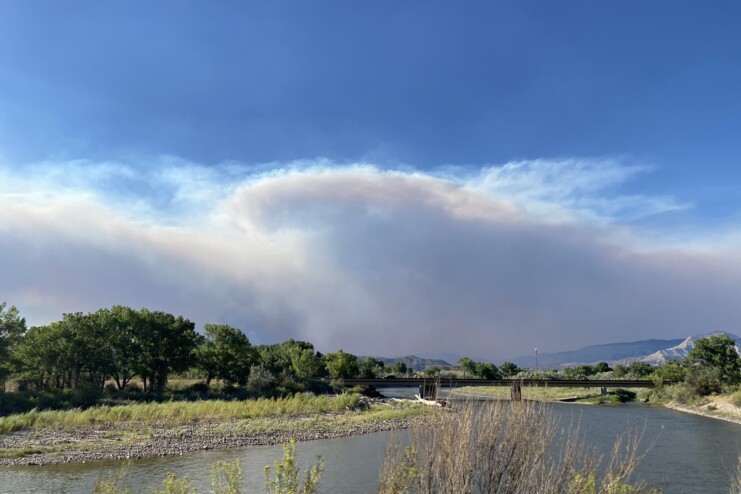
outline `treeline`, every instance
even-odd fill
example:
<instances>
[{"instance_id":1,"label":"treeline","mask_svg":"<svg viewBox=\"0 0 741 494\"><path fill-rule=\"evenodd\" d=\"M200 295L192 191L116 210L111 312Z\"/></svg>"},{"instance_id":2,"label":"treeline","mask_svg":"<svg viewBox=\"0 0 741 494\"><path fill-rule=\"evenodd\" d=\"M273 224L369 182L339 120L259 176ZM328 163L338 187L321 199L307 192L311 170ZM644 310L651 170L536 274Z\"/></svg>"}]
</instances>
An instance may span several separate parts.
<instances>
[{"instance_id":1,"label":"treeline","mask_svg":"<svg viewBox=\"0 0 741 494\"><path fill-rule=\"evenodd\" d=\"M77 389L83 386L101 388L112 385L122 391L134 381L141 384L142 391L162 395L169 376L184 373L201 377L207 386L216 378L231 386L244 386L250 383L257 388L304 383L313 378L381 377L390 373L407 373L404 363L387 368L382 361L371 357L362 359L341 350L323 355L309 342L292 340L272 345L253 345L240 329L220 324L205 324L202 335L196 332L194 323L183 317L163 312L119 306L90 313L71 313L48 325L28 328L16 309L0 303L0 366L2 377L12 376L23 390Z\"/></svg>"}]
</instances>

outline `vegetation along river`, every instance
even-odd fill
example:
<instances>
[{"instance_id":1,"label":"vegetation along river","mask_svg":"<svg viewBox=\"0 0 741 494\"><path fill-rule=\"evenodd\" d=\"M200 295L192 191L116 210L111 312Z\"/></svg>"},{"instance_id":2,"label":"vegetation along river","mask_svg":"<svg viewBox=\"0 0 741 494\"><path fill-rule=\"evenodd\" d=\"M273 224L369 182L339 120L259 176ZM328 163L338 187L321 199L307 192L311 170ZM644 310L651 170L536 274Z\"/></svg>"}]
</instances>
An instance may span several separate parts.
<instances>
[{"instance_id":1,"label":"vegetation along river","mask_svg":"<svg viewBox=\"0 0 741 494\"><path fill-rule=\"evenodd\" d=\"M565 428L576 419L586 444L608 457L616 437L631 426L645 429L643 443L646 447L656 441L639 467L637 476L666 493L724 493L729 491L741 450L741 425L683 413L663 408L636 404L617 406L584 406L565 404L554 404L552 411ZM300 443L297 456L299 465L306 466L313 461L315 455L323 456L326 462L320 492L331 493L370 493L375 492L387 441L393 434L404 435L404 430ZM223 451L204 451L181 456L151 458L132 461L128 464L126 479L136 492L150 492L160 486L166 472L173 471L179 476L188 475L200 492L208 492L210 468L217 461L240 459L243 467L245 492L257 493L264 492L264 467L282 456L282 449L276 445ZM19 492L90 493L97 477L110 478L124 466L124 462L93 462L82 464L64 464L39 467L0 467L0 492Z\"/></svg>"}]
</instances>

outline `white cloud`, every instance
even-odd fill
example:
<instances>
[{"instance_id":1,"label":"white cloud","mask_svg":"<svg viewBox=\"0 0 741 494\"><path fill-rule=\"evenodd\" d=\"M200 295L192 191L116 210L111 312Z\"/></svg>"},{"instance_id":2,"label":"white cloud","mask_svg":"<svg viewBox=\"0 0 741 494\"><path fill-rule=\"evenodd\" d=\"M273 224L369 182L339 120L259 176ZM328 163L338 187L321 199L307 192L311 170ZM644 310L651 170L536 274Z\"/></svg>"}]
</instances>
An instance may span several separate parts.
<instances>
[{"instance_id":1,"label":"white cloud","mask_svg":"<svg viewBox=\"0 0 741 494\"><path fill-rule=\"evenodd\" d=\"M514 162L499 166L486 168L464 182L467 187L490 195L507 197L541 218L553 221L573 220L576 215L583 220L606 222L617 220L633 220L661 213L687 209L691 205L677 201L671 196L622 195L611 192L638 175L650 172L652 168L645 166L626 166L613 159L598 160L565 159L561 160L538 160Z\"/></svg>"}]
</instances>

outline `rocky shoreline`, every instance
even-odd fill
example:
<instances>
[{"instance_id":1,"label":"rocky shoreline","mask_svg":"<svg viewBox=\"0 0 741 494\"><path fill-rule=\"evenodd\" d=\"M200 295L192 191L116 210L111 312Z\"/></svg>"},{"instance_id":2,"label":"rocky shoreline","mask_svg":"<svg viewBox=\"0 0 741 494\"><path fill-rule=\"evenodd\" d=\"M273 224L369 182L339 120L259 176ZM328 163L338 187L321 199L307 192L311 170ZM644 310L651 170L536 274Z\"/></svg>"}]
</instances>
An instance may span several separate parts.
<instances>
[{"instance_id":1,"label":"rocky shoreline","mask_svg":"<svg viewBox=\"0 0 741 494\"><path fill-rule=\"evenodd\" d=\"M200 450L230 449L250 446L284 444L294 437L298 442L349 436L411 427L420 417L373 420L350 420L342 416L285 417L278 419L254 419L202 422L174 425L149 425L126 423L97 425L93 427L28 429L0 435L0 450L3 454L0 465L7 466L24 466L107 460L123 460L159 456L180 455Z\"/></svg>"}]
</instances>

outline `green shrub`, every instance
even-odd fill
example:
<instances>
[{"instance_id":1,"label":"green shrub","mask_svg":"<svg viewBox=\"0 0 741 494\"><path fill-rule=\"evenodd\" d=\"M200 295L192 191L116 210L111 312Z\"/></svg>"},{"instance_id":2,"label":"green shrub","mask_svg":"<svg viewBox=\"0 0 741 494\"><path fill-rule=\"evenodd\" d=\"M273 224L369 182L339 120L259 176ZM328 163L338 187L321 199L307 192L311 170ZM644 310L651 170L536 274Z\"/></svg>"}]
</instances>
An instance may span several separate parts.
<instances>
[{"instance_id":1,"label":"green shrub","mask_svg":"<svg viewBox=\"0 0 741 494\"><path fill-rule=\"evenodd\" d=\"M694 387L686 383L680 383L675 385L669 386L664 389L665 396L672 401L682 404L690 404L695 402L698 397Z\"/></svg>"},{"instance_id":2,"label":"green shrub","mask_svg":"<svg viewBox=\"0 0 741 494\"><path fill-rule=\"evenodd\" d=\"M316 494L323 470L323 459L320 455L316 457L317 463L311 467L306 473L302 482L299 480L300 470L296 465L295 458L296 440L291 438L291 441L283 446L284 451L284 455L282 459L275 462L275 473L272 479L270 475L270 467L265 467L266 482L265 485L268 494Z\"/></svg>"},{"instance_id":3,"label":"green shrub","mask_svg":"<svg viewBox=\"0 0 741 494\"><path fill-rule=\"evenodd\" d=\"M718 369L705 367L698 367L689 370L686 377L686 383L691 386L695 394L702 396L706 396L715 393L720 393L722 390L722 383L719 370Z\"/></svg>"},{"instance_id":4,"label":"green shrub","mask_svg":"<svg viewBox=\"0 0 741 494\"><path fill-rule=\"evenodd\" d=\"M84 384L73 391L70 401L71 405L76 408L88 408L97 404L99 400L103 398L103 391L100 387L88 384Z\"/></svg>"}]
</instances>

